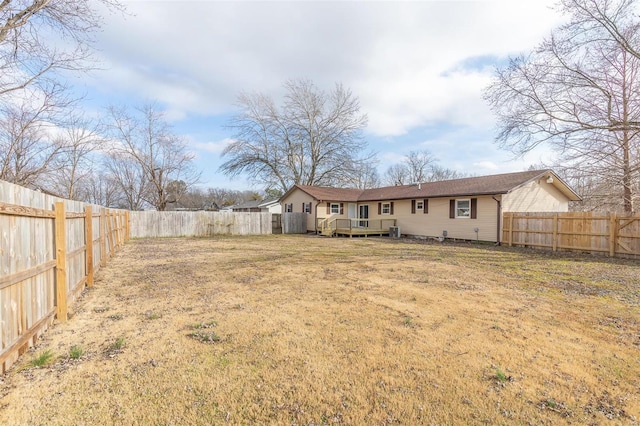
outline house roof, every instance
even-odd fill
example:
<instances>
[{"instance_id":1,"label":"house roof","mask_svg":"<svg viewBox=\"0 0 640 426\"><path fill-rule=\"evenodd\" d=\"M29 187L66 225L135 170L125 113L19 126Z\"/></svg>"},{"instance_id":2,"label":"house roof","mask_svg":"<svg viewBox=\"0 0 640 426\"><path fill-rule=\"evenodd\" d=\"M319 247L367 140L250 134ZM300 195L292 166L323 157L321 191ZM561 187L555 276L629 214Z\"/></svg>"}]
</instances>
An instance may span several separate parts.
<instances>
[{"instance_id":1,"label":"house roof","mask_svg":"<svg viewBox=\"0 0 640 426\"><path fill-rule=\"evenodd\" d=\"M250 200L252 201L247 201L243 203L236 205L229 206L229 208L234 209L241 209L258 208L262 202L263 201L257 200Z\"/></svg>"},{"instance_id":2,"label":"house roof","mask_svg":"<svg viewBox=\"0 0 640 426\"><path fill-rule=\"evenodd\" d=\"M358 189L310 186L296 184L281 198L285 198L293 189L298 188L310 195L314 198L318 200L342 201L346 202L351 201L357 201L364 190Z\"/></svg>"},{"instance_id":3,"label":"house roof","mask_svg":"<svg viewBox=\"0 0 640 426\"><path fill-rule=\"evenodd\" d=\"M296 187L320 201L381 201L385 200L444 197L505 194L520 186L537 179L552 177L552 184L572 201L577 201L581 199L574 191L551 170L536 170L529 171L456 179L452 180L376 188L363 190L299 185L294 185L281 199L285 198Z\"/></svg>"},{"instance_id":4,"label":"house roof","mask_svg":"<svg viewBox=\"0 0 640 426\"><path fill-rule=\"evenodd\" d=\"M271 199L267 200L262 200L258 206L259 207L267 208L273 205L279 204L279 200L277 199Z\"/></svg>"}]
</instances>

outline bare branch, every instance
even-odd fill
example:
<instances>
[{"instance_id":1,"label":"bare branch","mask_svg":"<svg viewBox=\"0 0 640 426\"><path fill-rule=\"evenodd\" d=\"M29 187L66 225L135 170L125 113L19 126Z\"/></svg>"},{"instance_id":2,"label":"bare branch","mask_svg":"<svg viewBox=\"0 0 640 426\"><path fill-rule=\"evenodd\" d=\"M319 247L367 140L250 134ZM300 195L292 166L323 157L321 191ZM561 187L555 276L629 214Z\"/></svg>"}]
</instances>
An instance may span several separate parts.
<instances>
[{"instance_id":1,"label":"bare branch","mask_svg":"<svg viewBox=\"0 0 640 426\"><path fill-rule=\"evenodd\" d=\"M228 126L233 132L235 141L224 150L223 156L229 158L219 169L230 177L245 174L266 188L278 188L284 192L295 183L310 185L351 185L356 183L351 178L353 166L358 163L360 153L367 146L360 133L367 123L367 116L360 113L359 101L348 91L338 83L330 93L321 92L309 80L290 80L285 83L286 95L282 107L278 109L270 98L261 94L241 94L238 99L239 113L231 119Z\"/></svg>"}]
</instances>

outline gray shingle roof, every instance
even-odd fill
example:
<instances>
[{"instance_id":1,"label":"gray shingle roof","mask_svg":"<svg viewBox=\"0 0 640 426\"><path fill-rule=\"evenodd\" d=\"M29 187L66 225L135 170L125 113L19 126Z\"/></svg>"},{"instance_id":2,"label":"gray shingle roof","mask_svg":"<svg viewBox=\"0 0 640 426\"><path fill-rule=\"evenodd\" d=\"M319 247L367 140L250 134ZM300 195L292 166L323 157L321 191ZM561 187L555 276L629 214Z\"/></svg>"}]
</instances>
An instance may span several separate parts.
<instances>
[{"instance_id":1,"label":"gray shingle roof","mask_svg":"<svg viewBox=\"0 0 640 426\"><path fill-rule=\"evenodd\" d=\"M364 190L300 185L295 186L318 200L351 202L362 201L377 201L397 199L408 199L442 197L504 194L521 185L535 179L543 177L552 172L548 170L535 170L529 171L492 175L417 184L385 187ZM575 199L580 199L569 187L562 183L568 190L570 199L572 193Z\"/></svg>"}]
</instances>

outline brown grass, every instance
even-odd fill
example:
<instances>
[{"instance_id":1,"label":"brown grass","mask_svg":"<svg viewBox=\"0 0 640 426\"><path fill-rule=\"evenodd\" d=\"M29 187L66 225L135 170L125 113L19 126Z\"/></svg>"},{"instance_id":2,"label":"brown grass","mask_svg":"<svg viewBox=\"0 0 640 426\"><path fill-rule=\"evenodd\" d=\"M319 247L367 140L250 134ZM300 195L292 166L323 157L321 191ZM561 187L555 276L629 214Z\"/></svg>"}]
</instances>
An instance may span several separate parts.
<instances>
[{"instance_id":1,"label":"brown grass","mask_svg":"<svg viewBox=\"0 0 640 426\"><path fill-rule=\"evenodd\" d=\"M640 265L635 262L468 245L431 244L383 239L330 239L300 236L141 240L130 242L99 274L96 284L74 307L73 319L50 330L36 348L0 380L0 424L307 424L488 424L637 423L640 416ZM52 350L58 360L42 369L26 366L42 350ZM69 350L76 344L83 349L80 359L69 358Z\"/></svg>"}]
</instances>

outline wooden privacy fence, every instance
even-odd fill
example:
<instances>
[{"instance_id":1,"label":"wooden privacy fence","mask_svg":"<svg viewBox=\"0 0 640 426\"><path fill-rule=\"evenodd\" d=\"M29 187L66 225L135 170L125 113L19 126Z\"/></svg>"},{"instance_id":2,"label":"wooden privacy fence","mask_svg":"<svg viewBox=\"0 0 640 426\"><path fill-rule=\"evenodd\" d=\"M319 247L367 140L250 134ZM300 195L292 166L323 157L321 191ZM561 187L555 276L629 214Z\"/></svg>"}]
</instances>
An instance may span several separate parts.
<instances>
[{"instance_id":1,"label":"wooden privacy fence","mask_svg":"<svg viewBox=\"0 0 640 426\"><path fill-rule=\"evenodd\" d=\"M307 234L307 221L308 213L283 213L281 218L282 228L284 234Z\"/></svg>"},{"instance_id":2,"label":"wooden privacy fence","mask_svg":"<svg viewBox=\"0 0 640 426\"><path fill-rule=\"evenodd\" d=\"M3 373L23 353L27 350L48 327L55 317L60 321L67 321L67 307L86 286L92 286L94 274L129 237L127 222L128 211L111 210L78 202L60 199L5 182L0 181L0 362Z\"/></svg>"},{"instance_id":3,"label":"wooden privacy fence","mask_svg":"<svg viewBox=\"0 0 640 426\"><path fill-rule=\"evenodd\" d=\"M182 212L174 211L165 212L159 211L131 211L129 216L131 233L132 238L184 237L204 237L218 235L264 235L272 233L272 220L271 213L227 212L186 211Z\"/></svg>"},{"instance_id":4,"label":"wooden privacy fence","mask_svg":"<svg viewBox=\"0 0 640 426\"><path fill-rule=\"evenodd\" d=\"M612 256L635 257L640 255L640 216L618 216L614 213L607 215L599 215L586 212L571 212L567 213L505 213L503 217L503 236L502 243L511 246L522 246L543 248L555 251L561 250L600 253Z\"/></svg>"}]
</instances>

